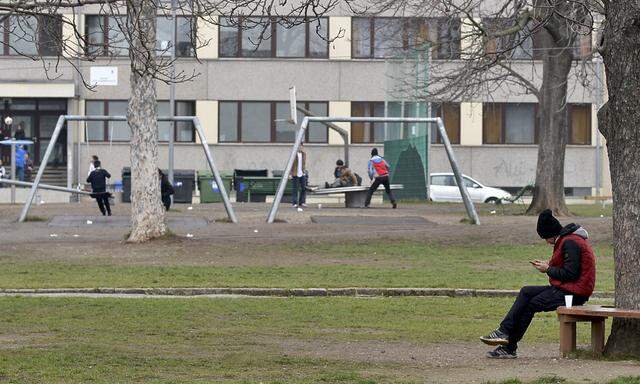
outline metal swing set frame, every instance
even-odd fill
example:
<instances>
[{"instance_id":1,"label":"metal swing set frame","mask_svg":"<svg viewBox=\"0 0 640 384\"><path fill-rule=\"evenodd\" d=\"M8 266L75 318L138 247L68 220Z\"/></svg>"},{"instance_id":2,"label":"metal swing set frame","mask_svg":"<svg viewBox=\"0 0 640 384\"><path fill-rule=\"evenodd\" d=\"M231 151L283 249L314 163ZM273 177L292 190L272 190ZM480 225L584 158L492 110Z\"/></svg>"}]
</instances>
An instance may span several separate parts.
<instances>
[{"instance_id":1,"label":"metal swing set frame","mask_svg":"<svg viewBox=\"0 0 640 384\"><path fill-rule=\"evenodd\" d=\"M72 115L61 115L58 119L55 127L34 181L31 187L18 221L23 222L25 221L39 186L50 156L58 139L59 135L67 121L127 121L126 116L94 116ZM215 164L212 153L207 142L202 126L198 117L194 116L177 116L173 117L158 117L157 121L188 122L192 122L198 135L206 157L209 167L212 172L220 192L228 218L234 223L238 222L227 192L222 181L219 171ZM75 190L70 188L57 187L56 190L66 192L83 194L82 191ZM67 151L68 158L67 161L72 165L73 159L73 151ZM71 177L71 168L68 169L68 177ZM52 189L47 186L42 185L43 189Z\"/></svg>"}]
</instances>

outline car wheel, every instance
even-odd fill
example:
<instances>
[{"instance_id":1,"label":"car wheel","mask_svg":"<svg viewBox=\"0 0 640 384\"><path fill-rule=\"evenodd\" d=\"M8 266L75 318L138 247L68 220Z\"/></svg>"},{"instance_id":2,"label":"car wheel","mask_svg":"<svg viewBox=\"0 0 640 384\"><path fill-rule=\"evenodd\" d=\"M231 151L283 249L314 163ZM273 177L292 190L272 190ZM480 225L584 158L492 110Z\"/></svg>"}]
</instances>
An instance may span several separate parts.
<instances>
[{"instance_id":1,"label":"car wheel","mask_svg":"<svg viewBox=\"0 0 640 384\"><path fill-rule=\"evenodd\" d=\"M487 199L486 198L485 203L492 204L501 204L501 200L495 197L491 197Z\"/></svg>"}]
</instances>

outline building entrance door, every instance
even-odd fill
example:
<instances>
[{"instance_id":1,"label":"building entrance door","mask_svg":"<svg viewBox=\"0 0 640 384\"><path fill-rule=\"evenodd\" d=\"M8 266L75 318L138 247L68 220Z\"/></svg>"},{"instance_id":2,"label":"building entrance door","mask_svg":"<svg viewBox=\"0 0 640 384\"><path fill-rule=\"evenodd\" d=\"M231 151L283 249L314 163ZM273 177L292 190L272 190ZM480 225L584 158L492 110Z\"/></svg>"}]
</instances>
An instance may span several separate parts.
<instances>
[{"instance_id":1,"label":"building entrance door","mask_svg":"<svg viewBox=\"0 0 640 384\"><path fill-rule=\"evenodd\" d=\"M67 99L10 99L4 98L0 104L1 126L2 139L14 137L18 139L32 140L34 144L26 148L34 165L39 165L41 159L44 155L59 116L66 113ZM66 166L66 125L60 134L53 152L48 163L54 166ZM3 163L10 164L10 147L3 145L1 156ZM10 128L4 124L4 119L9 116L14 120Z\"/></svg>"}]
</instances>

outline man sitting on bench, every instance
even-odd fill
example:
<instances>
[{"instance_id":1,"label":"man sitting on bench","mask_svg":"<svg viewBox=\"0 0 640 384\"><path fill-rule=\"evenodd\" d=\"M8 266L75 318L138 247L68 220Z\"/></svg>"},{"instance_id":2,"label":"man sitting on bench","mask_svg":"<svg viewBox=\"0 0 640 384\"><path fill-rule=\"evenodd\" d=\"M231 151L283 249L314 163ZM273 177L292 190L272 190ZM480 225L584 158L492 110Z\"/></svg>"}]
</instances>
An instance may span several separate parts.
<instances>
[{"instance_id":1,"label":"man sitting on bench","mask_svg":"<svg viewBox=\"0 0 640 384\"><path fill-rule=\"evenodd\" d=\"M325 188L334 188L355 186L359 185L357 177L349 168L345 166L343 161L340 158L336 163L336 167L334 173L335 178L334 182L330 184L327 181L325 184Z\"/></svg>"},{"instance_id":2,"label":"man sitting on bench","mask_svg":"<svg viewBox=\"0 0 640 384\"><path fill-rule=\"evenodd\" d=\"M565 303L565 295L573 295L573 303L578 306L585 303L593 292L595 284L595 256L592 248L588 240L588 234L586 230L578 225L571 223L563 228L557 219L552 215L552 211L548 209L540 213L537 224L537 233L549 244L554 246L553 254L549 262L536 260L530 262L539 272L548 274L550 285L546 286L526 286L522 288L515 302L498 328L486 336L480 338L485 344L497 346L495 350L487 353L487 357L503 359L516 358L517 343L522 339L536 312L554 311Z\"/></svg>"}]
</instances>

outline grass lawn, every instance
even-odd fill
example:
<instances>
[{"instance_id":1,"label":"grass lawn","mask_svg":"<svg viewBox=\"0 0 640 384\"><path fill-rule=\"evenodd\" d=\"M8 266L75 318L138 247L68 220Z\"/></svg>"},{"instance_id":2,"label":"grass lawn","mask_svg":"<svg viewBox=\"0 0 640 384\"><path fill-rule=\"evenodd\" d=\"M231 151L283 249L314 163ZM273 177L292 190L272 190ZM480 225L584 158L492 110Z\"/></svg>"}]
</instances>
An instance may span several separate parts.
<instances>
[{"instance_id":1,"label":"grass lawn","mask_svg":"<svg viewBox=\"0 0 640 384\"><path fill-rule=\"evenodd\" d=\"M149 382L156 383L221 381L225 382L368 383L398 381L417 382L415 363L401 361L414 347L429 351L429 342L476 342L478 336L494 328L511 303L511 299L457 298L379 298L373 299L337 298L261 299L132 299L18 298L0 297L0 381L15 383L80 383ZM371 342L382 342L389 346L389 354L396 353L399 361L379 361L372 365L348 356L332 355L319 346L339 344L346 350L366 349ZM553 312L536 317L525 339L528 345L557 341L557 321ZM579 336L584 343L589 333L580 323Z\"/></svg>"},{"instance_id":2,"label":"grass lawn","mask_svg":"<svg viewBox=\"0 0 640 384\"><path fill-rule=\"evenodd\" d=\"M156 259L146 262L132 261L128 263L110 258L101 258L99 249L94 257L86 257L80 260L34 261L17 256L1 255L0 288L109 287L366 287L428 287L518 289L523 285L546 284L547 279L531 267L528 261L536 258L547 259L552 249L545 245L496 245L454 246L406 241L392 242L376 242L339 244L323 243L304 245L266 245L244 250L253 252L252 257L259 259L262 253L274 254L280 252L288 254L289 263L260 266L216 266L214 261L200 265L185 265L175 260L157 265ZM598 258L597 290L613 291L613 263L611 246L601 245L595 247ZM304 263L292 263L296 258L311 255L315 256ZM157 260L161 262L163 255L159 254ZM185 252L182 247L177 252Z\"/></svg>"}]
</instances>

